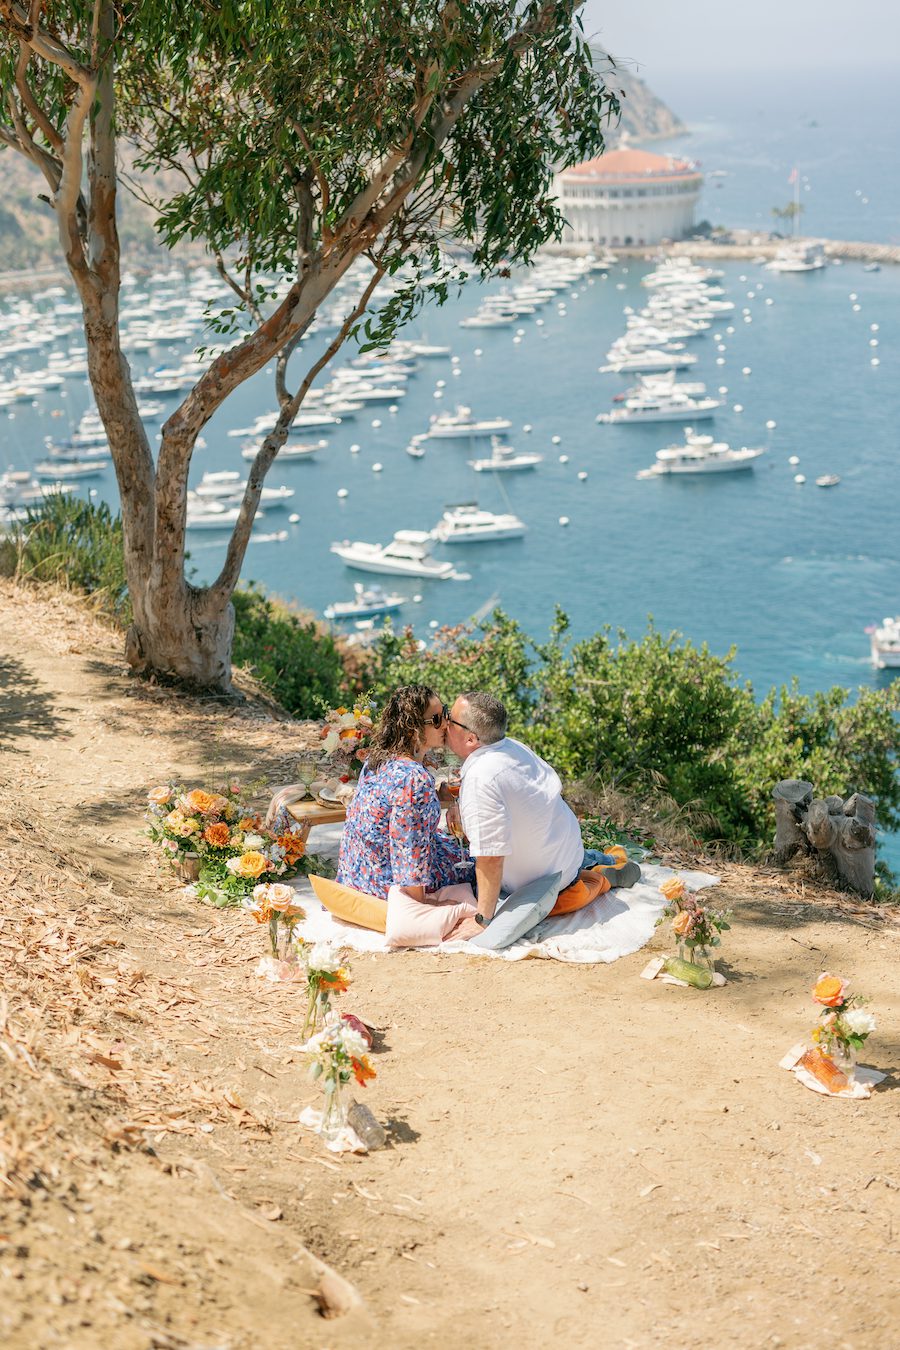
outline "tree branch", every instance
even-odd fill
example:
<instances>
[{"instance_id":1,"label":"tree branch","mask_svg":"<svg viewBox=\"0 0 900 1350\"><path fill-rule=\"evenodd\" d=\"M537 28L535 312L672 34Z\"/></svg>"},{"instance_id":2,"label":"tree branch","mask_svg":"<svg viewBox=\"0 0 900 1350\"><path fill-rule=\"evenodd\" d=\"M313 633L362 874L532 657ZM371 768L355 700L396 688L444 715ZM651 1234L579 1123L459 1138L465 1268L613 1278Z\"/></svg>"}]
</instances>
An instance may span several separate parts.
<instances>
[{"instance_id":1,"label":"tree branch","mask_svg":"<svg viewBox=\"0 0 900 1350\"><path fill-rule=\"evenodd\" d=\"M15 81L24 107L51 147L58 152L63 150L63 139L35 98L27 79L27 69L31 59L32 53L26 42L19 40L19 57L16 68ZM40 0L32 0L33 12L39 8Z\"/></svg>"},{"instance_id":2,"label":"tree branch","mask_svg":"<svg viewBox=\"0 0 900 1350\"><path fill-rule=\"evenodd\" d=\"M8 1L3 6L9 26L17 38L24 40L35 53L62 70L75 83L85 90L94 79L94 71L77 60L66 47L37 23L32 23L31 13L26 13L23 5Z\"/></svg>"},{"instance_id":3,"label":"tree branch","mask_svg":"<svg viewBox=\"0 0 900 1350\"><path fill-rule=\"evenodd\" d=\"M290 426L315 378L340 349L354 324L362 317L385 271L377 267L354 308L345 319L340 329L321 357L311 367L295 394L283 404L275 427L265 438L251 466L238 520L235 525L220 574L208 591L213 604L227 601L238 581L266 473L286 440Z\"/></svg>"}]
</instances>

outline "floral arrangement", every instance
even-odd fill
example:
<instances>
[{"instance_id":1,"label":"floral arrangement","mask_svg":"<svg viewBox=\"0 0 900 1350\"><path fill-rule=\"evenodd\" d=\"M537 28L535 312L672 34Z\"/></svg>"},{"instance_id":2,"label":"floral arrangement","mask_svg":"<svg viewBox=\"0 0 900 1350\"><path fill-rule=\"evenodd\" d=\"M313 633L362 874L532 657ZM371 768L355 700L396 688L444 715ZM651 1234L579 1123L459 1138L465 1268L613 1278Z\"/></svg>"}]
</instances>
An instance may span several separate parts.
<instances>
[{"instance_id":1,"label":"floral arrangement","mask_svg":"<svg viewBox=\"0 0 900 1350\"><path fill-rule=\"evenodd\" d=\"M294 931L297 922L305 917L305 911L297 902L296 894L291 887L281 883L263 883L255 886L250 896L242 899L241 904L252 916L258 924L267 924L271 955L276 961L296 963L298 944L302 944L302 939L295 938Z\"/></svg>"},{"instance_id":2,"label":"floral arrangement","mask_svg":"<svg viewBox=\"0 0 900 1350\"><path fill-rule=\"evenodd\" d=\"M313 1032L320 1021L326 1022L332 1013L331 996L346 992L350 982L350 969L344 962L341 951L328 943L307 944L303 943L302 956L306 969L308 1001L307 1013L302 1034L306 1037Z\"/></svg>"},{"instance_id":3,"label":"floral arrangement","mask_svg":"<svg viewBox=\"0 0 900 1350\"><path fill-rule=\"evenodd\" d=\"M348 1123L348 1105L343 1095L343 1089L353 1077L358 1085L363 1087L377 1075L368 1058L369 1043L366 1037L346 1020L331 1012L324 1028L308 1040L301 1050L310 1060L309 1075L312 1080L320 1082L326 1097L321 1113L308 1109L301 1114L301 1122L315 1128L329 1146L339 1151Z\"/></svg>"},{"instance_id":4,"label":"floral arrangement","mask_svg":"<svg viewBox=\"0 0 900 1350\"><path fill-rule=\"evenodd\" d=\"M322 729L323 750L343 781L349 781L350 777L358 774L367 756L374 725L371 705L367 699L351 708L343 707L326 710L325 725Z\"/></svg>"},{"instance_id":5,"label":"floral arrangement","mask_svg":"<svg viewBox=\"0 0 900 1350\"><path fill-rule=\"evenodd\" d=\"M861 995L847 995L848 981L824 972L818 979L812 991L813 1000L822 1007L821 1020L812 1032L812 1039L822 1053L833 1059L852 1064L869 1035L876 1030L876 1018L862 1006L867 1002Z\"/></svg>"},{"instance_id":6,"label":"floral arrangement","mask_svg":"<svg viewBox=\"0 0 900 1350\"><path fill-rule=\"evenodd\" d=\"M318 867L320 860L307 855L300 825L277 835L265 827L260 816L248 810L245 792L234 782L217 793L196 788L188 790L173 784L153 788L148 794L147 833L167 859L177 863L195 857L198 869L197 894L219 906L239 905L262 880L284 879Z\"/></svg>"},{"instance_id":7,"label":"floral arrangement","mask_svg":"<svg viewBox=\"0 0 900 1350\"><path fill-rule=\"evenodd\" d=\"M680 877L671 877L659 887L667 902L659 923L668 918L672 919L672 928L678 943L679 958L684 959L685 948L688 953L687 961L696 965L695 955L699 954L710 968L714 970L714 962L709 949L721 946L720 933L730 929L729 919L732 911L718 909L702 901L696 893L692 892Z\"/></svg>"}]
</instances>

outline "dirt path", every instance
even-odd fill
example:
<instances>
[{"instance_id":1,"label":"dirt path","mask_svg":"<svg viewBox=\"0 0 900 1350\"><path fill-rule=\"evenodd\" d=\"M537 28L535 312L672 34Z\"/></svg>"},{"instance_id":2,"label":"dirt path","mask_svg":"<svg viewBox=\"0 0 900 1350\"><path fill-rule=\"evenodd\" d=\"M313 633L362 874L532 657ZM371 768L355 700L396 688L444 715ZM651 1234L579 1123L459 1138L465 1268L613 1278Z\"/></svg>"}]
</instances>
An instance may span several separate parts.
<instances>
[{"instance_id":1,"label":"dirt path","mask_svg":"<svg viewBox=\"0 0 900 1350\"><path fill-rule=\"evenodd\" d=\"M402 955L356 957L347 1005L382 1029L368 1103L392 1128L392 1147L368 1157L332 1161L293 1121L314 1095L296 1055L301 1007L297 992L253 979L261 936L243 915L193 905L154 867L140 834L143 791L172 772L202 782L228 774L284 779L304 730L263 716L139 687L124 675L114 641L73 603L0 588L0 972L0 1342L11 1347L158 1347L162 1350L369 1346L800 1346L884 1347L897 1343L900 1194L895 1067L900 1053L899 927L785 876L729 869L722 890L737 911L728 944L730 986L707 996L638 980L647 952L601 967ZM871 997L880 1022L869 1058L890 1076L869 1103L832 1102L805 1092L777 1064L814 1019L808 986L823 968L840 971ZM322 1280L315 1256L348 1278L364 1302L342 1317L323 1321L312 1293Z\"/></svg>"}]
</instances>

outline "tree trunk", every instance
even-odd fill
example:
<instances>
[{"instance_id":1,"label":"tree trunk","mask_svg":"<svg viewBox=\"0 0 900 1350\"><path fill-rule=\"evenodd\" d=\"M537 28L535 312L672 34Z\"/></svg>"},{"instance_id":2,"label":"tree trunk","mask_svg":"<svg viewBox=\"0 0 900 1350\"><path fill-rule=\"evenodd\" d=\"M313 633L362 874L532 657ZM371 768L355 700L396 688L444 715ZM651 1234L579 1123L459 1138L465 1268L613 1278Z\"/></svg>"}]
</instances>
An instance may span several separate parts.
<instances>
[{"instance_id":1,"label":"tree trunk","mask_svg":"<svg viewBox=\"0 0 900 1350\"><path fill-rule=\"evenodd\" d=\"M229 601L222 605L212 605L208 591L195 588L183 580L180 587L167 580L158 588L146 579L130 587L133 611L133 621L126 635L126 658L137 673L170 675L196 686L227 694L234 692L231 680L231 650L235 618L233 605Z\"/></svg>"}]
</instances>

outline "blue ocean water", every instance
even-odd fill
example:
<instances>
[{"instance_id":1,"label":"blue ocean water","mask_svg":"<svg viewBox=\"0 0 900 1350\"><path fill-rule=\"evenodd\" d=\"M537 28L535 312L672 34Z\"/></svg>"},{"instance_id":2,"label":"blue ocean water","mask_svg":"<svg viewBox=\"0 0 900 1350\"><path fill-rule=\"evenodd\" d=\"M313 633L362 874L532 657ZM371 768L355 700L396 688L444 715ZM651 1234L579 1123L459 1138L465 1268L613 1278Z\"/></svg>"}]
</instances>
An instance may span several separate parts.
<instances>
[{"instance_id":1,"label":"blue ocean water","mask_svg":"<svg viewBox=\"0 0 900 1350\"><path fill-rule=\"evenodd\" d=\"M418 320L409 334L449 345L457 359L423 362L396 414L375 407L340 427L314 461L275 466L268 482L293 486L299 524L287 526L287 512L270 512L257 528L261 534L288 528L287 541L251 542L243 575L319 614L330 601L350 597L355 574L328 550L336 538L386 540L395 529L433 527L447 503L477 498L484 507L515 510L529 527L523 539L438 550L472 575L468 582L401 581L397 588L411 598L399 617L427 638L430 624L459 623L493 597L537 638L543 638L558 603L568 611L577 636L609 623L639 636L650 614L664 632L674 628L719 653L736 646L735 667L760 693L795 678L806 692L836 684L878 686L890 677L870 667L865 625L900 610L900 533L897 528L898 430L900 423L900 270L867 273L850 263L806 275L775 275L742 261L724 264L721 284L737 308L691 347L700 359L689 377L728 391L714 425L717 439L768 448L754 472L688 481L635 479L660 447L679 438L677 426L597 426L595 417L628 382L597 370L610 343L624 328L623 307L641 307L648 294L639 284L650 265L629 263L581 282L535 317L498 331L459 328L480 299L474 286ZM702 213L725 224L770 226L770 205L788 200L787 176L794 163L810 181L804 230L834 237L889 240L897 230L899 188L885 172L887 127L864 104L858 114L871 128L830 115L827 88L821 105L793 87L778 119L759 102L708 84L687 106L670 96L693 130L679 147L729 176L708 180ZM431 412L460 402L480 416L503 415L513 421L510 443L545 455L537 472L494 477L469 470L470 447L433 443L420 461L403 453L411 436L426 429ZM66 391L0 413L0 464L28 468L43 455L43 437L76 420L92 400L84 382L70 380ZM192 482L208 469L243 467L229 430L274 406L271 372L263 372L231 398L205 430L206 448L195 453ZM191 561L200 579L212 579L224 555L225 539L199 534L190 538ZM134 361L137 372L179 356L178 349L162 349ZM841 486L826 492L813 486L816 475L838 472ZM100 496L116 502L112 471L96 482ZM900 846L892 841L887 856L900 864ZM898 97L886 90L881 113Z\"/></svg>"}]
</instances>

